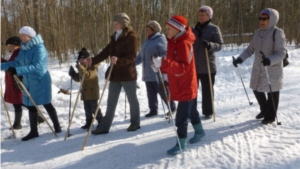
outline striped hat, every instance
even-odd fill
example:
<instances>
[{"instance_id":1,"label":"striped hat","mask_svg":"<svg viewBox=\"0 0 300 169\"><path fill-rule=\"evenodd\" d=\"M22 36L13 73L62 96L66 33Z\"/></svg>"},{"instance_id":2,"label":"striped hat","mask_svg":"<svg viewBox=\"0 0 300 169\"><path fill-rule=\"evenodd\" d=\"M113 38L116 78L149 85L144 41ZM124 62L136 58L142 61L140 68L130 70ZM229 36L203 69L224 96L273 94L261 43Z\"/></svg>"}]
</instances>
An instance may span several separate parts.
<instances>
[{"instance_id":1,"label":"striped hat","mask_svg":"<svg viewBox=\"0 0 300 169\"><path fill-rule=\"evenodd\" d=\"M167 24L179 31L181 32L181 31L185 30L185 29L187 25L187 19L184 17L179 15L175 15L171 17L166 23Z\"/></svg>"}]
</instances>

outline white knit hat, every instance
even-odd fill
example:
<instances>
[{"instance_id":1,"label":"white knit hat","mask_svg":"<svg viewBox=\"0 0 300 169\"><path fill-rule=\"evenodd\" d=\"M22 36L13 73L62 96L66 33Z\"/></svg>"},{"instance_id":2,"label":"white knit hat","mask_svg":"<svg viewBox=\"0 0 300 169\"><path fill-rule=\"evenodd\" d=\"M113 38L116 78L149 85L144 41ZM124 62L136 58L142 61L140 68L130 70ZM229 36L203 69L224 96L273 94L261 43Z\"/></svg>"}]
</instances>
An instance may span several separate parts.
<instances>
[{"instance_id":1,"label":"white knit hat","mask_svg":"<svg viewBox=\"0 0 300 169\"><path fill-rule=\"evenodd\" d=\"M160 24L156 21L154 20L152 20L148 22L147 25L147 26L152 28L153 30L157 32L161 32L161 28Z\"/></svg>"},{"instance_id":2,"label":"white knit hat","mask_svg":"<svg viewBox=\"0 0 300 169\"><path fill-rule=\"evenodd\" d=\"M198 11L201 12L199 11L204 12L209 16L209 19L212 19L213 15L213 11L211 7L209 6L201 6Z\"/></svg>"},{"instance_id":3,"label":"white knit hat","mask_svg":"<svg viewBox=\"0 0 300 169\"><path fill-rule=\"evenodd\" d=\"M19 33L25 34L31 37L35 37L36 36L36 32L35 31L32 27L28 26L23 26L25 27L20 28Z\"/></svg>"}]
</instances>

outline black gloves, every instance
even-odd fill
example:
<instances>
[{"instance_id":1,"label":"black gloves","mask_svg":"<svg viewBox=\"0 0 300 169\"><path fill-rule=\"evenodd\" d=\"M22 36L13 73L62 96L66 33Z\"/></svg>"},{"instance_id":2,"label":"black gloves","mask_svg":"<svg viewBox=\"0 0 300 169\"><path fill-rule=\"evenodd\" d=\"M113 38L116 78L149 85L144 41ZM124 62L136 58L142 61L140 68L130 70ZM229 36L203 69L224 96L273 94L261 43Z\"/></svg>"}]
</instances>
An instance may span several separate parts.
<instances>
[{"instance_id":1,"label":"black gloves","mask_svg":"<svg viewBox=\"0 0 300 169\"><path fill-rule=\"evenodd\" d=\"M269 58L263 58L262 62L260 63L263 63L264 66L269 66L270 65L270 61Z\"/></svg>"},{"instance_id":2,"label":"black gloves","mask_svg":"<svg viewBox=\"0 0 300 169\"><path fill-rule=\"evenodd\" d=\"M69 76L71 76L71 77L75 75L76 73L73 67L74 66L70 66L69 71Z\"/></svg>"},{"instance_id":3,"label":"black gloves","mask_svg":"<svg viewBox=\"0 0 300 169\"><path fill-rule=\"evenodd\" d=\"M15 67L9 67L7 71L12 75L12 76L17 74L16 69Z\"/></svg>"},{"instance_id":4,"label":"black gloves","mask_svg":"<svg viewBox=\"0 0 300 169\"><path fill-rule=\"evenodd\" d=\"M209 41L203 40L203 44L204 48L207 48L209 50L211 47L210 43L208 42Z\"/></svg>"},{"instance_id":5,"label":"black gloves","mask_svg":"<svg viewBox=\"0 0 300 169\"><path fill-rule=\"evenodd\" d=\"M232 59L233 57L233 62L232 62L235 67L239 67L236 65L239 64L243 63L242 59L238 58L236 60L233 56Z\"/></svg>"}]
</instances>

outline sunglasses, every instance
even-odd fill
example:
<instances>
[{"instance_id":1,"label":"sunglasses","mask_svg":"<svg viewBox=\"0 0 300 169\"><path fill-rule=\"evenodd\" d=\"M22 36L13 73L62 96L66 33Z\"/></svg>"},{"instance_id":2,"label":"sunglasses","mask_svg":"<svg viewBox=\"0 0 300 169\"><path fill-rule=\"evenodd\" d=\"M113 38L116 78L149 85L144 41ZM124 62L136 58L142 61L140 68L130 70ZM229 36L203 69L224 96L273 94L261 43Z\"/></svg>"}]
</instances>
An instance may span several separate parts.
<instances>
[{"instance_id":1,"label":"sunglasses","mask_svg":"<svg viewBox=\"0 0 300 169\"><path fill-rule=\"evenodd\" d=\"M259 21L263 20L264 21L269 20L269 18L267 17L259 17Z\"/></svg>"}]
</instances>

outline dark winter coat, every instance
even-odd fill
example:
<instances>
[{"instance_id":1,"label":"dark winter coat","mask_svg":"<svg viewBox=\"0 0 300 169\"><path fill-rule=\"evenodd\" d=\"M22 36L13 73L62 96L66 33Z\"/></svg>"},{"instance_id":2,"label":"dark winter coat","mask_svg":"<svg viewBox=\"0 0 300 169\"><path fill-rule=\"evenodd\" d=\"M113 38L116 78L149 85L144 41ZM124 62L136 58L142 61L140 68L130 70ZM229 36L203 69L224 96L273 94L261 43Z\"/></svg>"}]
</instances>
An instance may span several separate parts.
<instances>
[{"instance_id":1,"label":"dark winter coat","mask_svg":"<svg viewBox=\"0 0 300 169\"><path fill-rule=\"evenodd\" d=\"M143 67L142 74L142 80L145 81L150 82L157 81L156 78L156 76L154 72L151 67L152 57L155 55L163 57L167 56L166 55L167 45L167 41L165 36L162 34L158 32L154 34L144 42L138 55L135 62L136 64L137 65L142 63L142 69Z\"/></svg>"},{"instance_id":2,"label":"dark winter coat","mask_svg":"<svg viewBox=\"0 0 300 169\"><path fill-rule=\"evenodd\" d=\"M7 72L5 72L5 93L4 98L7 103L16 104L21 104L22 102L22 92L15 84L13 77ZM7 60L1 58L1 62L4 63L4 62L8 62L12 61L18 56L20 49L18 49L14 51L9 59Z\"/></svg>"},{"instance_id":3,"label":"dark winter coat","mask_svg":"<svg viewBox=\"0 0 300 169\"><path fill-rule=\"evenodd\" d=\"M111 39L109 44L97 55L92 59L92 63L93 65L97 64L102 61L103 61L109 57L113 56L117 56L117 61L116 65L113 66L113 68L110 79L112 81L118 82L125 81L132 81L137 79L137 75L135 63L136 56L137 50L137 39L135 34L131 27L126 27L119 36L117 40L115 40L115 36L116 32L111 36Z\"/></svg>"},{"instance_id":4,"label":"dark winter coat","mask_svg":"<svg viewBox=\"0 0 300 169\"><path fill-rule=\"evenodd\" d=\"M78 73L75 73L72 77L73 80L79 83L84 74L85 72L85 78L82 84L82 87L81 100L98 100L99 98L99 93L98 74L98 64L95 65L89 66L88 65L87 69L82 65L77 65Z\"/></svg>"},{"instance_id":5,"label":"dark winter coat","mask_svg":"<svg viewBox=\"0 0 300 169\"><path fill-rule=\"evenodd\" d=\"M252 73L251 75L250 88L257 91L262 92L270 92L269 85L264 65L262 63L262 56L260 53L261 50L265 55L266 57L270 59L271 64L267 67L271 85L273 92L278 91L283 88L283 65L282 61L286 54L285 43L285 35L283 30L276 27L276 25L279 19L279 14L276 10L269 8L270 12L269 23L266 29L260 29L255 32L251 41L249 45L245 51L239 56L243 61L251 57L254 53L254 59ZM273 41L273 33L276 28L277 30L275 36L275 41Z\"/></svg>"},{"instance_id":6,"label":"dark winter coat","mask_svg":"<svg viewBox=\"0 0 300 169\"><path fill-rule=\"evenodd\" d=\"M5 63L1 63L1 70L6 70L10 67L15 67L18 76L23 76L23 83L26 88L37 105L42 105L50 103L52 98L52 90L51 86L52 84L50 75L48 71L47 66L48 55L41 36L38 34L29 41L25 43L21 43L21 49L18 56L13 61ZM27 106L35 106L30 100L28 96L24 92L22 100L22 103Z\"/></svg>"},{"instance_id":7,"label":"dark winter coat","mask_svg":"<svg viewBox=\"0 0 300 169\"><path fill-rule=\"evenodd\" d=\"M195 63L193 49L193 44L195 40L195 37L190 27L187 27L185 31L182 32L175 37L168 40L167 53L167 57L162 59L161 69L163 73L167 73L169 82L169 87L171 96L171 100L182 101L189 101L197 97L197 93L198 87L196 73Z\"/></svg>"},{"instance_id":8,"label":"dark winter coat","mask_svg":"<svg viewBox=\"0 0 300 169\"><path fill-rule=\"evenodd\" d=\"M196 70L198 74L208 74L207 62L206 57L205 49L203 45L203 40L205 40L209 42L211 47L208 51L209 62L210 64L211 73L216 73L217 71L215 55L215 52L219 51L222 49L223 43L222 35L220 30L219 27L209 22L208 24L205 24L201 26L199 22L193 29L193 33L195 34L196 39L193 45L194 49L195 60L196 66Z\"/></svg>"}]
</instances>

